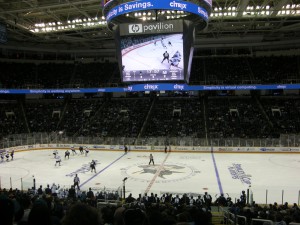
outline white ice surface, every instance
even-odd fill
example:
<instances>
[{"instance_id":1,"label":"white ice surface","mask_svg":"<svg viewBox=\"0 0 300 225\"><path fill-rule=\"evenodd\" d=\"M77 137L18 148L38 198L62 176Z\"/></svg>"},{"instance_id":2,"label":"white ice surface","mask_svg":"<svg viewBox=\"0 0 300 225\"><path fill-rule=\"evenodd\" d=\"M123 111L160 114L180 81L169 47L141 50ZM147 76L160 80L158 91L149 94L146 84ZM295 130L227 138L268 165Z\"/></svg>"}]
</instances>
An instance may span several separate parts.
<instances>
[{"instance_id":1,"label":"white ice surface","mask_svg":"<svg viewBox=\"0 0 300 225\"><path fill-rule=\"evenodd\" d=\"M223 153L175 153L153 152L155 165L148 165L150 152L130 152L126 155L121 151L90 151L87 157L80 155L70 156L69 160L64 158L64 150L59 150L59 154L62 158L61 166L55 166L55 160L51 150L37 150L33 151L16 152L14 161L0 162L0 179L2 188L6 187L21 188L21 177L23 181L23 188L32 185L35 177L37 186L55 183L69 188L73 180L73 174L77 173L81 181L81 189L87 189L91 187L95 189L113 189L122 188L123 184L122 180L127 177L125 184L127 194L132 193L135 197L140 193L151 192L159 194L164 192L177 193L197 193L202 194L207 190L214 198L219 195L222 190L227 197L227 193L234 199L239 197L241 191L250 188L248 184L242 182L242 180L251 182L254 200L259 203L287 202L291 203L298 202L300 186L300 154L283 154L265 153L255 154L241 153L237 154ZM93 159L98 161L96 174L89 171L89 162ZM232 167L231 174L228 167ZM232 172L236 171L235 178Z\"/></svg>"}]
</instances>

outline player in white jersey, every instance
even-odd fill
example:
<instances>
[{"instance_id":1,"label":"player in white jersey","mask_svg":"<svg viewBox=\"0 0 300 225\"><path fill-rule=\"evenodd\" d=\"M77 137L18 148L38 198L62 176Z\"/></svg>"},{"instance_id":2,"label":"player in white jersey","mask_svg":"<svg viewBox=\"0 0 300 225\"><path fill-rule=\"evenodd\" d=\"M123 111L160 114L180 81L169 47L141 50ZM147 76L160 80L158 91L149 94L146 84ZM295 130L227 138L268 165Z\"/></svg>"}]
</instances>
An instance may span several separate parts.
<instances>
[{"instance_id":1,"label":"player in white jersey","mask_svg":"<svg viewBox=\"0 0 300 225\"><path fill-rule=\"evenodd\" d=\"M56 150L53 151L53 154L55 159L58 154L58 151Z\"/></svg>"},{"instance_id":2,"label":"player in white jersey","mask_svg":"<svg viewBox=\"0 0 300 225\"><path fill-rule=\"evenodd\" d=\"M180 64L180 59L176 58L171 58L170 61L170 68L169 68L170 70L173 66L174 67L178 68L179 62Z\"/></svg>"},{"instance_id":3,"label":"player in white jersey","mask_svg":"<svg viewBox=\"0 0 300 225\"><path fill-rule=\"evenodd\" d=\"M177 50L173 56L174 57L180 58L181 60L181 55L179 51Z\"/></svg>"},{"instance_id":4,"label":"player in white jersey","mask_svg":"<svg viewBox=\"0 0 300 225\"><path fill-rule=\"evenodd\" d=\"M7 150L5 154L6 160L7 161L9 161L9 151Z\"/></svg>"},{"instance_id":5,"label":"player in white jersey","mask_svg":"<svg viewBox=\"0 0 300 225\"><path fill-rule=\"evenodd\" d=\"M87 146L85 148L85 155L86 157L89 152L89 150Z\"/></svg>"},{"instance_id":6,"label":"player in white jersey","mask_svg":"<svg viewBox=\"0 0 300 225\"><path fill-rule=\"evenodd\" d=\"M72 145L71 150L74 156L76 154L77 155L74 145L73 147Z\"/></svg>"},{"instance_id":7,"label":"player in white jersey","mask_svg":"<svg viewBox=\"0 0 300 225\"><path fill-rule=\"evenodd\" d=\"M56 155L56 160L55 167L58 163L60 167L61 165L61 157L58 155Z\"/></svg>"},{"instance_id":8,"label":"player in white jersey","mask_svg":"<svg viewBox=\"0 0 300 225\"><path fill-rule=\"evenodd\" d=\"M172 66L174 67L178 67L179 64L181 60L181 55L179 51L176 51L176 52L170 60L170 68L171 70Z\"/></svg>"}]
</instances>

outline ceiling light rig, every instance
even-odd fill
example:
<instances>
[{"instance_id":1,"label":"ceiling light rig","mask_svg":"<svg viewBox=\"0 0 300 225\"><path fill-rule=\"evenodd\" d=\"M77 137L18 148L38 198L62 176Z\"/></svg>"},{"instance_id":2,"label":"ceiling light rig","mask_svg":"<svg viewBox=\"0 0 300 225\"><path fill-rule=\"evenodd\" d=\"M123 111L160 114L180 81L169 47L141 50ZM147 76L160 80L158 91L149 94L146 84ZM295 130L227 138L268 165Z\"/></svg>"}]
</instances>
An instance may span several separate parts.
<instances>
[{"instance_id":1,"label":"ceiling light rig","mask_svg":"<svg viewBox=\"0 0 300 225\"><path fill-rule=\"evenodd\" d=\"M34 33L45 33L62 32L83 29L88 29L98 27L106 27L107 23L104 16L100 17L88 18L75 18L72 20L52 22L37 23L28 29ZM262 18L270 16L273 12L273 8L268 5L264 6L247 6L241 18L249 18L253 17L258 18ZM210 19L227 18L234 18L238 15L238 11L237 7L233 6L228 8L216 7L212 8ZM299 16L300 14L300 4L287 4L277 13L276 17ZM144 12L139 12L129 13L124 16L129 17L133 17L137 19L144 21L154 21L158 18L150 11L146 11ZM162 10L158 12L157 11L157 15L164 15L167 20L177 19L180 18L184 18L187 14L183 11L178 11Z\"/></svg>"}]
</instances>

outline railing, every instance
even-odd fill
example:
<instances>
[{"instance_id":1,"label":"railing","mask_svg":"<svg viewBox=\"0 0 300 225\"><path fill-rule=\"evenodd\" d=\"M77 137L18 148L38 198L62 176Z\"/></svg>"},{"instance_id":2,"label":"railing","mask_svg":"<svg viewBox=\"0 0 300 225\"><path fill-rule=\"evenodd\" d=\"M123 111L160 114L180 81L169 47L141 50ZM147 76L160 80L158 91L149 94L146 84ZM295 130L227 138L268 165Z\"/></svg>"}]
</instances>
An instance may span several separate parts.
<instances>
[{"instance_id":1,"label":"railing","mask_svg":"<svg viewBox=\"0 0 300 225\"><path fill-rule=\"evenodd\" d=\"M223 214L223 220L225 224L232 225L234 224L245 225L247 224L247 218L244 216L236 215L223 208L221 208L221 210Z\"/></svg>"},{"instance_id":2,"label":"railing","mask_svg":"<svg viewBox=\"0 0 300 225\"><path fill-rule=\"evenodd\" d=\"M272 225L275 223L271 220L257 219L252 219L251 221L251 225Z\"/></svg>"},{"instance_id":3,"label":"railing","mask_svg":"<svg viewBox=\"0 0 300 225\"><path fill-rule=\"evenodd\" d=\"M211 139L187 137L158 137L140 138L114 137L85 137L81 136L75 137L69 137L60 132L53 132L51 133L38 133L24 134L10 135L5 137L0 140L0 148L7 148L16 146L40 144L91 144L114 145L131 145L134 143L135 145L158 146L170 145L177 146L211 146L220 147L218 146L227 147L300 147L300 134L292 135L283 135L277 139L244 139L240 138L222 139Z\"/></svg>"},{"instance_id":4,"label":"railing","mask_svg":"<svg viewBox=\"0 0 300 225\"><path fill-rule=\"evenodd\" d=\"M244 225L249 224L250 221L247 221L247 218L244 216L237 215L233 213L230 212L226 209L221 208L223 215L224 224L233 225ZM251 225L272 225L275 223L271 220L259 219L252 218L251 221ZM295 223L294 225L299 225Z\"/></svg>"}]
</instances>

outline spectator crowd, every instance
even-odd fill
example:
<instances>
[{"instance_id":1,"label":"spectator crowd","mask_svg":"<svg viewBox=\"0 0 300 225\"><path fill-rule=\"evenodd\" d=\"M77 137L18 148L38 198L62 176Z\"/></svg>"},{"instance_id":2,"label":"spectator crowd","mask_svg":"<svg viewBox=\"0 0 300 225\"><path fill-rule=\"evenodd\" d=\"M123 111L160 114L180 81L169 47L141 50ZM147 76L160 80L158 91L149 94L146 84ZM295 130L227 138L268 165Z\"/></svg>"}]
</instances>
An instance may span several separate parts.
<instances>
[{"instance_id":1,"label":"spectator crowd","mask_svg":"<svg viewBox=\"0 0 300 225\"><path fill-rule=\"evenodd\" d=\"M41 186L36 190L32 189L25 192L11 189L0 189L0 212L1 224L6 225L87 225L185 225L208 225L212 224L212 208L222 207L224 211L236 215L243 216L247 220L238 221L238 224L251 224L252 219L260 219L269 220L280 224L287 225L292 222L296 223L300 223L300 211L297 204L290 205L287 203L280 205L276 203L267 205L259 205L254 202L249 203L245 191L242 191L239 199L234 204L229 196L226 199L222 193L214 200L209 193L200 194L196 196L184 194L180 196L176 194L165 193L160 196L152 193L148 196L147 193L141 194L135 199L130 193L125 199L121 199L117 193L95 192L89 188L88 192L77 190L73 187L64 190L53 184L51 188L48 184L45 189ZM224 216L223 222L226 223L230 216ZM113 200L113 203L108 203L108 200Z\"/></svg>"}]
</instances>

